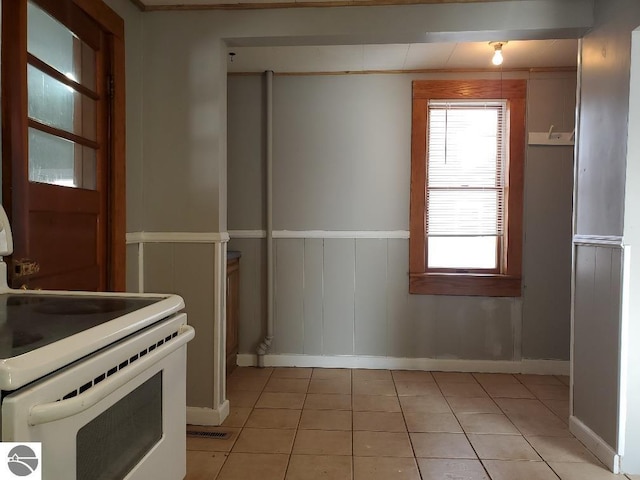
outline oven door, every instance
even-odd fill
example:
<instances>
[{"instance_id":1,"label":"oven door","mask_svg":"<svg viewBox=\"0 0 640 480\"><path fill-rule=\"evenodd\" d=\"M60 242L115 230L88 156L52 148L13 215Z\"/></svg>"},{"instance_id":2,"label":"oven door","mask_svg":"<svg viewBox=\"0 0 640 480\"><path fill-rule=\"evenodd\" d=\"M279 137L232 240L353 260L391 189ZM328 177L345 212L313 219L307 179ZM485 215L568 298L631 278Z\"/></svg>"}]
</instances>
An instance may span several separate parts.
<instances>
[{"instance_id":1,"label":"oven door","mask_svg":"<svg viewBox=\"0 0 640 480\"><path fill-rule=\"evenodd\" d=\"M68 367L5 397L2 406L2 441L42 442L42 477L47 480L149 480L177 480L185 477L186 383L186 343L194 337L194 329L186 324L186 315L182 313L142 331L105 350L77 362Z\"/></svg>"}]
</instances>

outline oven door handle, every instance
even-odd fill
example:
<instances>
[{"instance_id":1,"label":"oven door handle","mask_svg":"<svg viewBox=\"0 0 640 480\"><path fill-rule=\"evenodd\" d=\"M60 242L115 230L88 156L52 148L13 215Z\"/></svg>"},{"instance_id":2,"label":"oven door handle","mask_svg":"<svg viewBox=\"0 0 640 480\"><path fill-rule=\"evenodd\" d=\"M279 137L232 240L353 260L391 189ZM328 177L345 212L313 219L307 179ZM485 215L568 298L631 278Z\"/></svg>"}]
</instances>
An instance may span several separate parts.
<instances>
[{"instance_id":1,"label":"oven door handle","mask_svg":"<svg viewBox=\"0 0 640 480\"><path fill-rule=\"evenodd\" d=\"M182 325L179 335L169 342L140 358L135 363L108 377L103 381L77 396L64 400L37 405L31 407L28 418L29 425L33 426L63 419L76 415L90 408L155 364L184 345L195 337L195 330L190 325Z\"/></svg>"}]
</instances>

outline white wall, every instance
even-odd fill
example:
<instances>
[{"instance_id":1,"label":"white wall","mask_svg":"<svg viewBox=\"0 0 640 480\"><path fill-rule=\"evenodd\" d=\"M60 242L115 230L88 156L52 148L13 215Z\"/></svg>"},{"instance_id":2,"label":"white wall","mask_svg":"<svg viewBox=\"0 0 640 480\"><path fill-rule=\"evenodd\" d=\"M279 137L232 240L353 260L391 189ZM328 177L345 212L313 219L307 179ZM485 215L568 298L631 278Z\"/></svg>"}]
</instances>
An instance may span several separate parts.
<instances>
[{"instance_id":1,"label":"white wall","mask_svg":"<svg viewBox=\"0 0 640 480\"><path fill-rule=\"evenodd\" d=\"M527 147L526 169L524 272L524 297L516 298L424 296L408 294L408 239L384 238L408 229L411 127L411 80L444 76L396 74L384 75L275 76L274 87L274 229L292 231L366 231L371 238L314 238L276 239L275 245L276 313L273 352L318 355L369 355L399 357L479 359L485 360L568 359L570 327L571 216L573 155L571 147ZM259 76L229 76L229 230L264 230L264 161L261 149L264 141L263 82ZM547 132L551 123L563 131L572 131L575 108L575 73L515 74L529 80L528 129ZM242 250L240 352L251 353L264 334L264 240L231 238L230 248ZM495 73L473 77L500 78Z\"/></svg>"}]
</instances>

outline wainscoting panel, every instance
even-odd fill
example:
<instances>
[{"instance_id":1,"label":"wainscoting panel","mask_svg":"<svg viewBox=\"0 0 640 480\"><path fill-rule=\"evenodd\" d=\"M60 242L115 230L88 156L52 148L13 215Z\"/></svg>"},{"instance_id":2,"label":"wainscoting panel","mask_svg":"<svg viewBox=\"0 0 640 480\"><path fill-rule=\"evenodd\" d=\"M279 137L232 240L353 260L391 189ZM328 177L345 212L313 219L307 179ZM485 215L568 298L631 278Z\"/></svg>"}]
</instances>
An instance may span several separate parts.
<instances>
[{"instance_id":1,"label":"wainscoting panel","mask_svg":"<svg viewBox=\"0 0 640 480\"><path fill-rule=\"evenodd\" d=\"M226 256L228 236L225 232L135 232L127 235L128 247L143 253L138 258L138 285L140 290L151 293L176 293L184 298L189 324L195 328L196 336L189 345L187 359L187 422L199 424L220 424L229 413L225 390L225 346L226 340L225 323L226 297L225 293L226 275ZM247 245L258 249L259 244Z\"/></svg>"},{"instance_id":2,"label":"wainscoting panel","mask_svg":"<svg viewBox=\"0 0 640 480\"><path fill-rule=\"evenodd\" d=\"M500 360L520 360L520 341L522 317L522 301L518 298L426 296L408 294L408 241L402 238L359 236L355 238L338 238L329 231L330 238L305 238L301 231L290 238L275 238L275 301L274 340L270 353L319 356L353 355L398 358L418 358ZM242 251L240 297L240 353L252 354L265 333L266 303L264 296L266 290L265 243L264 238L232 238L229 248Z\"/></svg>"},{"instance_id":3,"label":"wainscoting panel","mask_svg":"<svg viewBox=\"0 0 640 480\"><path fill-rule=\"evenodd\" d=\"M403 326L404 330L396 332L398 335L405 337L409 335L412 346L410 356L418 358L436 358L437 329L438 323L437 317L438 313L438 304L444 297L437 298L433 296L423 295L410 295L406 293L409 309L409 322ZM450 352L451 357L455 357L455 352ZM396 320L391 318L390 322Z\"/></svg>"},{"instance_id":4,"label":"wainscoting panel","mask_svg":"<svg viewBox=\"0 0 640 480\"><path fill-rule=\"evenodd\" d=\"M303 305L304 299L304 240L290 239L282 239L274 244L276 249L275 260L277 267L275 271L275 295L274 338L272 347L274 351L291 352L303 352L304 344L304 309Z\"/></svg>"},{"instance_id":5,"label":"wainscoting panel","mask_svg":"<svg viewBox=\"0 0 640 480\"><path fill-rule=\"evenodd\" d=\"M127 244L126 249L126 258L127 256L126 265L126 291L131 292L139 292L140 277L139 264L140 252L141 246L137 244Z\"/></svg>"},{"instance_id":6,"label":"wainscoting panel","mask_svg":"<svg viewBox=\"0 0 640 480\"><path fill-rule=\"evenodd\" d=\"M321 355L323 351L324 306L323 265L324 249L323 247L324 239L304 239L304 297L303 301L304 317L304 353L310 355Z\"/></svg>"},{"instance_id":7,"label":"wainscoting panel","mask_svg":"<svg viewBox=\"0 0 640 480\"><path fill-rule=\"evenodd\" d=\"M447 358L455 351L455 358L470 359L487 358L509 360L516 358L514 333L522 317L511 307L516 300L509 298L471 297L437 297L436 322L436 358Z\"/></svg>"},{"instance_id":8,"label":"wainscoting panel","mask_svg":"<svg viewBox=\"0 0 640 480\"><path fill-rule=\"evenodd\" d=\"M613 449L617 451L617 423L619 403L619 357L620 345L622 249L603 245L576 245L576 262L574 330L573 415L591 429Z\"/></svg>"},{"instance_id":9,"label":"wainscoting panel","mask_svg":"<svg viewBox=\"0 0 640 480\"><path fill-rule=\"evenodd\" d=\"M355 281L355 353L359 355L373 355L384 356L387 352L387 313L388 305L387 286L387 239L356 239Z\"/></svg>"},{"instance_id":10,"label":"wainscoting panel","mask_svg":"<svg viewBox=\"0 0 640 480\"><path fill-rule=\"evenodd\" d=\"M242 253L240 261L240 297L239 352L254 352L259 342L264 338L266 321L266 248L264 239L244 238L235 238L229 242L228 250L236 250Z\"/></svg>"},{"instance_id":11,"label":"wainscoting panel","mask_svg":"<svg viewBox=\"0 0 640 480\"><path fill-rule=\"evenodd\" d=\"M174 280L174 245L167 243L150 243L144 245L144 257L145 263L143 273L145 292L159 293L170 292L176 292L176 288Z\"/></svg>"},{"instance_id":12,"label":"wainscoting panel","mask_svg":"<svg viewBox=\"0 0 640 480\"><path fill-rule=\"evenodd\" d=\"M324 303L323 355L348 355L354 353L355 333L355 306L354 302L355 288L355 253L356 239L324 239Z\"/></svg>"},{"instance_id":13,"label":"wainscoting panel","mask_svg":"<svg viewBox=\"0 0 640 480\"><path fill-rule=\"evenodd\" d=\"M408 244L407 240L387 239L387 262L387 354L392 357L411 356L416 350L416 333L413 327L412 317L410 313L408 290L409 286L408 277Z\"/></svg>"}]
</instances>

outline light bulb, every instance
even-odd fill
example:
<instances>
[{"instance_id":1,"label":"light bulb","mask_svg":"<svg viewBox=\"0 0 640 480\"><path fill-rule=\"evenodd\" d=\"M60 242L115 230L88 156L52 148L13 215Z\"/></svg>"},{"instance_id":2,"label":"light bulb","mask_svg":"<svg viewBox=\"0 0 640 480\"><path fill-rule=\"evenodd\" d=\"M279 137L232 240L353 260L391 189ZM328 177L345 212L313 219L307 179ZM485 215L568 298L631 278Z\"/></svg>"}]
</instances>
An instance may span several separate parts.
<instances>
[{"instance_id":1,"label":"light bulb","mask_svg":"<svg viewBox=\"0 0 640 480\"><path fill-rule=\"evenodd\" d=\"M501 48L497 47L496 48L492 61L493 65L500 66L503 62L503 57Z\"/></svg>"},{"instance_id":2,"label":"light bulb","mask_svg":"<svg viewBox=\"0 0 640 480\"><path fill-rule=\"evenodd\" d=\"M498 66L502 65L504 59L503 58L502 49L504 45L509 42L503 41L495 42L489 42L489 45L494 48L494 55L492 59L492 64Z\"/></svg>"}]
</instances>

